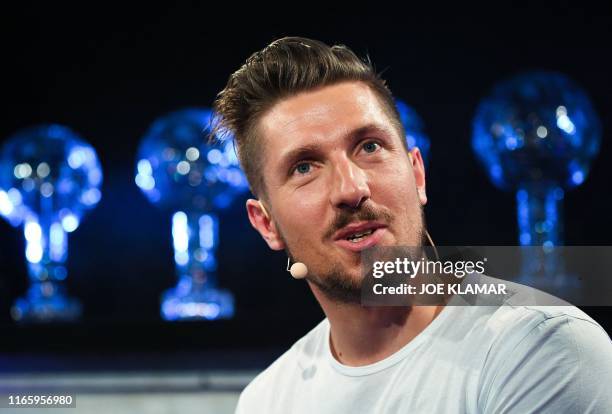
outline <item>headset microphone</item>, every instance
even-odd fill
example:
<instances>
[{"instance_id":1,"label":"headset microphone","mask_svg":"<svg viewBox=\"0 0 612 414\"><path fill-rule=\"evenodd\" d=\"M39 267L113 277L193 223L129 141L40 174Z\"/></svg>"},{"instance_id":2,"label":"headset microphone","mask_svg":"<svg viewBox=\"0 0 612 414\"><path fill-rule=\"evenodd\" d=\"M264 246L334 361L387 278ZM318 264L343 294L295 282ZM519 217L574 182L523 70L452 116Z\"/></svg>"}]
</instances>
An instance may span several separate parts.
<instances>
[{"instance_id":1,"label":"headset microphone","mask_svg":"<svg viewBox=\"0 0 612 414\"><path fill-rule=\"evenodd\" d=\"M308 273L308 268L304 263L298 262L293 263L290 267L290 258L288 258L287 266L286 270L290 273L293 278L298 279L302 279L306 277ZM268 220L270 219L270 216L266 209L260 200L259 203L263 213Z\"/></svg>"},{"instance_id":2,"label":"headset microphone","mask_svg":"<svg viewBox=\"0 0 612 414\"><path fill-rule=\"evenodd\" d=\"M300 262L296 262L289 266L290 264L290 260L288 257L287 271L289 271L292 277L296 279L302 279L306 277L308 273L308 269L306 265L304 263Z\"/></svg>"}]
</instances>

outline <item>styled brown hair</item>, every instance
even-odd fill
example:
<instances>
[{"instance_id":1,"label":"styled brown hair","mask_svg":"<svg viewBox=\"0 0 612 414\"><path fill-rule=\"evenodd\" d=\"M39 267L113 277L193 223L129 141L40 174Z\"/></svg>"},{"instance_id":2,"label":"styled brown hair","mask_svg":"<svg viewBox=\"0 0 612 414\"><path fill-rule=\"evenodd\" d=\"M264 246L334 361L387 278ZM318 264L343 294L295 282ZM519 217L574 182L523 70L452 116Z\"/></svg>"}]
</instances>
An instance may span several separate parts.
<instances>
[{"instance_id":1,"label":"styled brown hair","mask_svg":"<svg viewBox=\"0 0 612 414\"><path fill-rule=\"evenodd\" d=\"M378 75L369 59L361 60L347 47L343 45L329 46L319 41L300 37L286 37L277 40L250 56L242 67L230 76L226 86L218 95L214 105L216 120L212 134L229 133L233 135L239 159L250 185L252 193L257 197L265 196L266 190L261 167L264 158L257 131L258 122L267 110L283 99L302 92L346 81L360 81L365 83L376 93L401 137L405 135L393 97L384 80Z\"/></svg>"}]
</instances>

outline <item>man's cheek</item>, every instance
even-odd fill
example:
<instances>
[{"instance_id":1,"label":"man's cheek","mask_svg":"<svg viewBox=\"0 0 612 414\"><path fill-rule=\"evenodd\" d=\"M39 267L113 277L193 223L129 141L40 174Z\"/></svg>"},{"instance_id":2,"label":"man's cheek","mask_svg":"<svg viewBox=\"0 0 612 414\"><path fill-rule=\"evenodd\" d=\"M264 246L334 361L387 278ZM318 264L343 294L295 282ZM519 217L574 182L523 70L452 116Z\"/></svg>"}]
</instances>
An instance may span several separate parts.
<instances>
[{"instance_id":1,"label":"man's cheek","mask_svg":"<svg viewBox=\"0 0 612 414\"><path fill-rule=\"evenodd\" d=\"M409 180L401 179L397 179L389 180L382 188L382 192L389 203L396 206L401 205L405 207L416 200L417 197L416 190ZM391 205L387 207L392 207Z\"/></svg>"}]
</instances>

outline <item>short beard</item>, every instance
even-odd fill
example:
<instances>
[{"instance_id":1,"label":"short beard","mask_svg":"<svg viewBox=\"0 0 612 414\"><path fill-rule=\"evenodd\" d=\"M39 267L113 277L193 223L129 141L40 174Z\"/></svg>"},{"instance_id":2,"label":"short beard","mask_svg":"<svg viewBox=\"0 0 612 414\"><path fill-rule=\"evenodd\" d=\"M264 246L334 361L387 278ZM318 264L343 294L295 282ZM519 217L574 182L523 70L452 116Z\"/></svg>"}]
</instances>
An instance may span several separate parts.
<instances>
[{"instance_id":1,"label":"short beard","mask_svg":"<svg viewBox=\"0 0 612 414\"><path fill-rule=\"evenodd\" d=\"M362 293L362 280L356 281L349 275L344 272L339 265L334 265L331 270L322 277L318 276L311 277L308 280L318 287L321 292L330 300L335 302L349 304L360 304Z\"/></svg>"},{"instance_id":2,"label":"short beard","mask_svg":"<svg viewBox=\"0 0 612 414\"><path fill-rule=\"evenodd\" d=\"M344 271L340 265L336 263L332 267L327 273L315 275L310 273L307 277L307 280L312 283L330 300L338 303L347 304L356 304L360 305L362 296L363 277L359 280L355 280L348 274ZM426 233L426 223L423 208L421 205L419 209L420 221L419 235L418 239L420 244L416 247L424 246L429 244ZM290 251L286 240L280 231L278 232L286 247L285 251L292 263L299 261L295 259L294 255Z\"/></svg>"}]
</instances>

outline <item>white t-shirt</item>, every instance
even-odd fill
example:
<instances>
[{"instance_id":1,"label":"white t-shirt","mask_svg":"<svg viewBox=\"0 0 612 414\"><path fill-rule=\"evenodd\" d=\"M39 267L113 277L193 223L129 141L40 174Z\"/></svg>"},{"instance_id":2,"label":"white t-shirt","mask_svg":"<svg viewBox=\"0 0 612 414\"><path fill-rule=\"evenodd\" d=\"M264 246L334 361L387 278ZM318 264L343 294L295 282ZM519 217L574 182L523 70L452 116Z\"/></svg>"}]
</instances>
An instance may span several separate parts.
<instances>
[{"instance_id":1,"label":"white t-shirt","mask_svg":"<svg viewBox=\"0 0 612 414\"><path fill-rule=\"evenodd\" d=\"M501 306L447 306L421 333L393 355L371 365L352 367L341 364L333 356L330 349L330 325L326 318L250 383L241 395L236 413L243 414L409 413L443 414L462 413L595 413L612 414L612 343L604 329L585 313L573 306L532 306L518 305L511 300L504 300Z\"/></svg>"}]
</instances>

